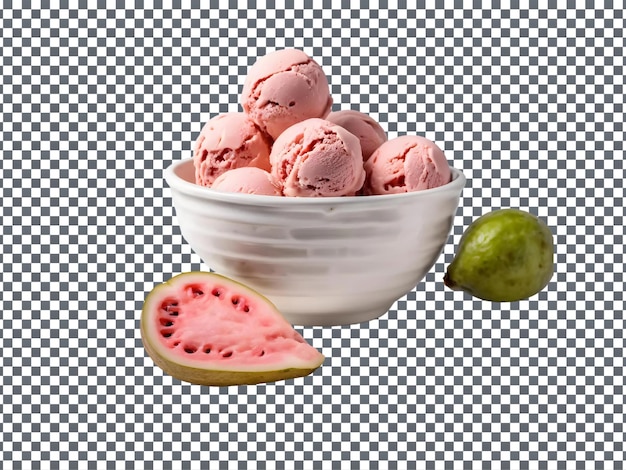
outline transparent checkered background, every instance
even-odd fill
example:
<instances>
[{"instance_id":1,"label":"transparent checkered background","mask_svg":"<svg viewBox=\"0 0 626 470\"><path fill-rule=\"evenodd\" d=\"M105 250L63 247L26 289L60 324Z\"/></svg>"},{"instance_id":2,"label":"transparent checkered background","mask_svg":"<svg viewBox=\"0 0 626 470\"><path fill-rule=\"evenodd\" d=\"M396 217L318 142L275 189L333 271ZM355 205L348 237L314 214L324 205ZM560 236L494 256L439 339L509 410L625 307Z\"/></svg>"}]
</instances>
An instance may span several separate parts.
<instances>
[{"instance_id":1,"label":"transparent checkered background","mask_svg":"<svg viewBox=\"0 0 626 470\"><path fill-rule=\"evenodd\" d=\"M81 469L220 468L352 469L503 468L620 469L624 460L624 189L624 1L418 1L415 10L405 2L164 1L106 2L31 0L5 3L0 11L2 44L2 349L1 468ZM313 376L273 384L222 389L188 385L163 374L144 353L137 325L144 296L155 284L183 271L206 268L181 237L162 170L172 162L186 157L203 123L218 113L238 110L238 95L248 68L258 56L282 47L300 47L320 62L329 76L336 108L357 108L378 118L391 136L416 132L440 143L450 162L469 177L448 245L424 281L380 320L341 328L298 328L328 359ZM548 288L530 300L504 304L485 302L443 288L442 276L464 229L476 217L499 207L519 207L541 216L555 232L557 270Z\"/></svg>"}]
</instances>

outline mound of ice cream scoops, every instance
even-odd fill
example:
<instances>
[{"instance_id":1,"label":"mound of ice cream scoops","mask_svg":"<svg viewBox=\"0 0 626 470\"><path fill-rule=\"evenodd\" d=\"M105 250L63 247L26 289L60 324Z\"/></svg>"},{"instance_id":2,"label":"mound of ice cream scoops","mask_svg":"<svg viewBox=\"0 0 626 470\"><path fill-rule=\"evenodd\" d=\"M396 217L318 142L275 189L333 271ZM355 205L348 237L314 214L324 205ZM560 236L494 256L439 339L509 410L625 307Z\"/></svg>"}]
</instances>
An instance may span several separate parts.
<instances>
[{"instance_id":1,"label":"mound of ice cream scoops","mask_svg":"<svg viewBox=\"0 0 626 470\"><path fill-rule=\"evenodd\" d=\"M203 127L194 145L195 183L220 191L287 197L316 197L381 195L425 190L447 184L451 178L450 168L442 150L432 141L417 135L405 135L389 140L385 131L371 116L356 110L330 111L333 103L327 78L320 65L301 50L285 49L272 52L258 59L249 70L244 84L240 101L243 111L222 114L212 118Z\"/></svg>"}]
</instances>

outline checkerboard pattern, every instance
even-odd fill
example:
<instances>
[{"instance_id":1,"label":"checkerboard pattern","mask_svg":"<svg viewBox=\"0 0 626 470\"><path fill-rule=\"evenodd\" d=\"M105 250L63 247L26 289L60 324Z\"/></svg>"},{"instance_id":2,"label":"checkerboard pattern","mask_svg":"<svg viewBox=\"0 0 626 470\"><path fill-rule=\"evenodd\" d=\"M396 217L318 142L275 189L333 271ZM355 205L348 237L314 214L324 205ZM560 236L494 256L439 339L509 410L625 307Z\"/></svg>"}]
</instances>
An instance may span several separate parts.
<instances>
[{"instance_id":1,"label":"checkerboard pattern","mask_svg":"<svg viewBox=\"0 0 626 470\"><path fill-rule=\"evenodd\" d=\"M624 0L547 2L508 0L386 2L252 0L245 2L139 0L126 2L25 0L5 3L0 11L2 50L2 180L2 365L1 448L2 468L102 469L274 469L485 469L622 469L625 461L624 298ZM208 269L182 238L162 171L174 161L187 157L203 122L219 113L239 110L238 97L248 67L261 55L283 47L298 47L313 56L328 73L336 108L357 108L379 119L391 137L414 132L438 142L452 164L469 178L447 246L425 279L378 321L343 327L298 329L328 357L323 367L307 378L249 387L205 388L173 380L154 365L143 349L137 326L144 296L155 284L185 270ZM479 215L500 207L518 207L541 216L554 232L556 272L548 287L532 299L512 303L489 303L443 287L442 277L464 229Z\"/></svg>"}]
</instances>

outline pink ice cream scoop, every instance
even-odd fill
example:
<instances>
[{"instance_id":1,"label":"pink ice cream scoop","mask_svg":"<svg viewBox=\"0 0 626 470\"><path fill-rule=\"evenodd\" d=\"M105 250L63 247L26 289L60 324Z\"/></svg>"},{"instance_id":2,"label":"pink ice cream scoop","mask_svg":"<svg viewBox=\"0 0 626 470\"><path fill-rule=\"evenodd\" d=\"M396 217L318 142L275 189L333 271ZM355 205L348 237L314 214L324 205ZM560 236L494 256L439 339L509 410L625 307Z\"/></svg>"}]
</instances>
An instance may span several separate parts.
<instances>
[{"instance_id":1,"label":"pink ice cream scoop","mask_svg":"<svg viewBox=\"0 0 626 470\"><path fill-rule=\"evenodd\" d=\"M211 188L218 191L251 194L280 196L281 194L279 187L270 173L262 169L254 167L242 167L227 171L219 176L214 182Z\"/></svg>"},{"instance_id":2,"label":"pink ice cream scoop","mask_svg":"<svg viewBox=\"0 0 626 470\"><path fill-rule=\"evenodd\" d=\"M205 186L211 186L217 177L231 169L249 166L258 167L265 170L270 170L269 155L271 148L271 141L262 132L249 117L242 113L226 113L214 117L206 123L196 141L194 149L194 160L196 183Z\"/></svg>"},{"instance_id":3,"label":"pink ice cream scoop","mask_svg":"<svg viewBox=\"0 0 626 470\"><path fill-rule=\"evenodd\" d=\"M421 136L405 135L388 141L381 145L364 164L367 176L364 188L364 195L377 195L418 191L437 187L449 183L451 178L451 172L447 161L441 149L431 141Z\"/></svg>"},{"instance_id":4,"label":"pink ice cream scoop","mask_svg":"<svg viewBox=\"0 0 626 470\"><path fill-rule=\"evenodd\" d=\"M359 138L361 146L364 161L368 160L372 153L387 140L387 136L380 124L367 114L354 110L342 110L340 111L332 112L325 118L329 121L341 126Z\"/></svg>"},{"instance_id":5,"label":"pink ice cream scoop","mask_svg":"<svg viewBox=\"0 0 626 470\"><path fill-rule=\"evenodd\" d=\"M282 184L284 196L307 196L311 197L328 196L352 196L362 187L365 177L360 144L358 138L340 126L319 118L312 118L293 125L283 132L274 143L270 156L273 177Z\"/></svg>"},{"instance_id":6,"label":"pink ice cream scoop","mask_svg":"<svg viewBox=\"0 0 626 470\"><path fill-rule=\"evenodd\" d=\"M249 70L242 90L241 103L243 109L261 129L275 139L287 128L296 123L312 117L324 118L330 112L332 100L326 75L319 64L302 51L294 49L283 49L268 54L257 60Z\"/></svg>"}]
</instances>

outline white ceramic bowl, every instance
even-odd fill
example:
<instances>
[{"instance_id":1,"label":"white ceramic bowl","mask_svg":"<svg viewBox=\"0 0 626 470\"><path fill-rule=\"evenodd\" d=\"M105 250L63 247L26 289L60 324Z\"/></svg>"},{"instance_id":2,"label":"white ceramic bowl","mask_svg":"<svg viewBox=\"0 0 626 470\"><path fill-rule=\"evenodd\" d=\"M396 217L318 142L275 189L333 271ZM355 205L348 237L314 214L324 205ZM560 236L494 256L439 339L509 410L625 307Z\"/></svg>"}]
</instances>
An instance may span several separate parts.
<instances>
[{"instance_id":1,"label":"white ceramic bowl","mask_svg":"<svg viewBox=\"0 0 626 470\"><path fill-rule=\"evenodd\" d=\"M173 202L183 236L195 251L212 270L252 287L270 299L291 323L301 325L338 325L369 321L386 313L393 303L415 287L435 263L447 240L465 181L463 174L459 170L452 169L453 180L445 186L423 191L393 195L319 198L296 198L219 192L195 184L193 161L187 158L166 169L165 178L172 191Z\"/></svg>"}]
</instances>

